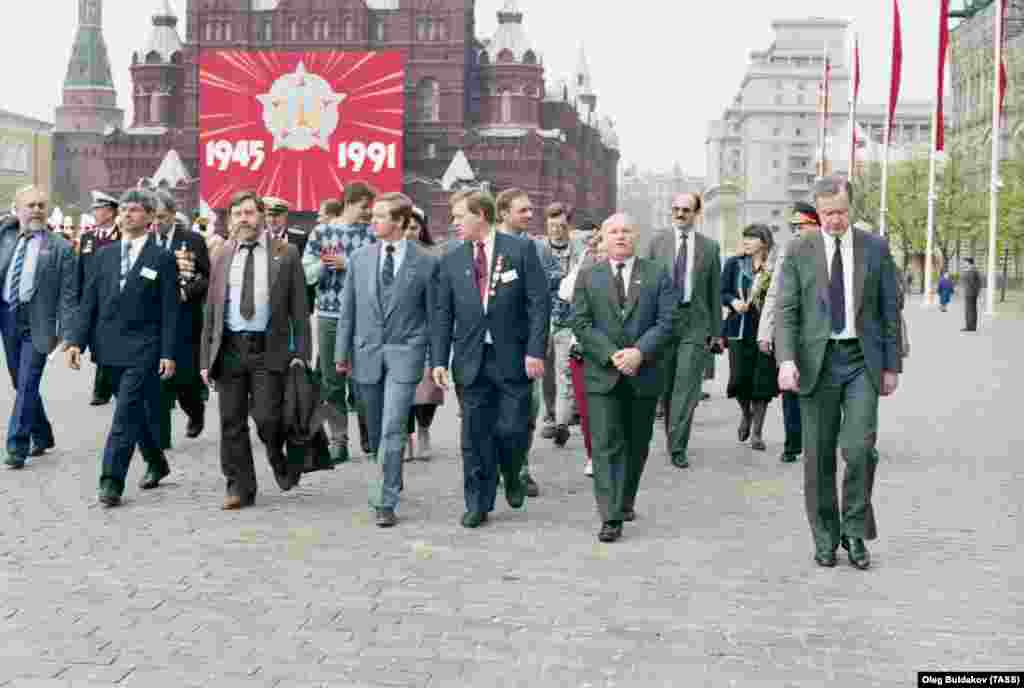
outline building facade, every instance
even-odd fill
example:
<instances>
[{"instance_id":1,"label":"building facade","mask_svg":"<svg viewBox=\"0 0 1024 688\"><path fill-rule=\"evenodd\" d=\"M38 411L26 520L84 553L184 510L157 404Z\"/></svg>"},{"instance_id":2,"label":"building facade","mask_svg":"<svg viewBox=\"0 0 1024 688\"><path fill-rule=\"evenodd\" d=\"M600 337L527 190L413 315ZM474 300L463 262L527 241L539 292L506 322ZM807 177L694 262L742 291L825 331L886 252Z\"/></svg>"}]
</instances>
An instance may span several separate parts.
<instances>
[{"instance_id":1,"label":"building facade","mask_svg":"<svg viewBox=\"0 0 1024 688\"><path fill-rule=\"evenodd\" d=\"M406 56L404 190L435 219L434 228L447 221L449 188L440 182L460 151L477 179L496 190L516 186L529 192L538 207L556 199L601 216L614 210L617 193L618 142L611 119L601 116L584 52L571 77L559 80L546 73L540 53L529 41L517 1L505 0L495 35L483 40L476 35L474 0L210 0L189 3L184 40L179 37L179 18L168 0L158 0L144 40L131 56L133 118L127 127L117 106L102 31L102 0L79 0L79 29L65 86L64 105L58 111L59 162L65 171L55 183L70 196L84 200L89 188L103 188L115 193L141 183L170 187L188 209L198 207L198 51L207 48L295 50L401 50ZM534 229L543 229L539 212Z\"/></svg>"},{"instance_id":2,"label":"building facade","mask_svg":"<svg viewBox=\"0 0 1024 688\"><path fill-rule=\"evenodd\" d=\"M28 185L35 185L49 189L51 184L52 140L53 124L0 109L0 214L5 213L13 201L17 190Z\"/></svg>"},{"instance_id":3,"label":"building facade","mask_svg":"<svg viewBox=\"0 0 1024 688\"><path fill-rule=\"evenodd\" d=\"M705 178L685 174L677 163L670 172L639 171L634 165L623 172L620 178L618 192L618 209L628 213L636 222L643 238L647 238L654 231L671 226L671 205L673 197L680 193L701 193L705 186Z\"/></svg>"}]
</instances>

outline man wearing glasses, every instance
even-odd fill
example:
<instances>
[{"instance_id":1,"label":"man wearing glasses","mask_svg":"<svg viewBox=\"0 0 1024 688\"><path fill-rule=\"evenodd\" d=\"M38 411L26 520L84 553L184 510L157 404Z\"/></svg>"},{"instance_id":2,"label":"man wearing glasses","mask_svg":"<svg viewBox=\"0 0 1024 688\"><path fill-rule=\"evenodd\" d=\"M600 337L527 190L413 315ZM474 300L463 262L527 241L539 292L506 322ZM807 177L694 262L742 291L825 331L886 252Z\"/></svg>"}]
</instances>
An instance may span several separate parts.
<instances>
[{"instance_id":1,"label":"man wearing glasses","mask_svg":"<svg viewBox=\"0 0 1024 688\"><path fill-rule=\"evenodd\" d=\"M665 380L665 425L672 465L682 469L689 467L687 452L694 412L701 397L703 377L713 351L721 349L721 301L720 288L721 262L719 244L695 231L695 221L702 207L700 196L692 192L675 195L672 204L673 226L656 234L648 246L647 258L657 261L670 275L676 293L672 337L666 349L664 374Z\"/></svg>"}]
</instances>

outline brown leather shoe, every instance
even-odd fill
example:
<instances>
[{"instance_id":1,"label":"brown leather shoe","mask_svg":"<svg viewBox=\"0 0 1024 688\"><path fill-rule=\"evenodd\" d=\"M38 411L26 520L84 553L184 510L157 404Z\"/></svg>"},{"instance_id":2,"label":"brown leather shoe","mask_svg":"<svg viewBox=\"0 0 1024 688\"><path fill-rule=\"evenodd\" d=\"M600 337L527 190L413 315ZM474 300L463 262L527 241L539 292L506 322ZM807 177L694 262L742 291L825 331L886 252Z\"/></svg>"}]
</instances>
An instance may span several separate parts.
<instances>
[{"instance_id":1,"label":"brown leather shoe","mask_svg":"<svg viewBox=\"0 0 1024 688\"><path fill-rule=\"evenodd\" d=\"M234 495L227 495L223 503L221 509L227 511L234 510L238 510L244 507L252 506L256 497L252 496L245 497Z\"/></svg>"}]
</instances>

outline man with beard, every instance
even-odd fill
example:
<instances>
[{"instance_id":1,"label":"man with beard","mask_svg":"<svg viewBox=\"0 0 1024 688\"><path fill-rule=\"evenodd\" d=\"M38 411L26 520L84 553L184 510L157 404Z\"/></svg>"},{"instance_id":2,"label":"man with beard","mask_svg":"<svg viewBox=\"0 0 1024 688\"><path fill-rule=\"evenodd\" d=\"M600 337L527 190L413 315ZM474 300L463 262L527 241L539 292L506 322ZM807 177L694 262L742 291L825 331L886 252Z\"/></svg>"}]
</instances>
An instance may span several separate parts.
<instances>
[{"instance_id":1,"label":"man with beard","mask_svg":"<svg viewBox=\"0 0 1024 688\"><path fill-rule=\"evenodd\" d=\"M0 280L2 299L0 306L0 324L8 369L16 393L7 433L7 465L13 469L23 469L27 456L40 456L55 445L53 430L45 412L39 388L47 358L61 339L66 337L75 313L77 293L76 265L70 244L62 236L46 231L47 194L35 187L27 187L16 194L16 215L13 222L5 222L0 233Z\"/></svg>"},{"instance_id":2,"label":"man with beard","mask_svg":"<svg viewBox=\"0 0 1024 688\"><path fill-rule=\"evenodd\" d=\"M84 232L80 238L78 268L79 289L83 289L88 280L90 269L99 250L109 245L119 242L121 237L120 231L115 222L118 211L118 200L100 191L93 190L92 195L93 200L91 208L96 223L91 231ZM90 405L96 406L108 404L113 393L113 388L110 373L97 363ZM93 361L96 362L95 350L93 350ZM85 346L91 346L91 342L85 342Z\"/></svg>"},{"instance_id":3,"label":"man with beard","mask_svg":"<svg viewBox=\"0 0 1024 688\"><path fill-rule=\"evenodd\" d=\"M159 445L159 425L160 381L174 377L178 295L177 276L173 257L150 240L149 228L153 221L156 204L152 194L133 189L123 195L121 201L121 240L97 253L82 294L78 314L67 352L69 366L76 371L80 368L80 352L86 342L91 342L98 364L109 367L117 402L104 453L99 489L99 501L105 508L120 505L132 454L138 446L148 467L139 487L152 490L171 470Z\"/></svg>"},{"instance_id":4,"label":"man with beard","mask_svg":"<svg viewBox=\"0 0 1024 688\"><path fill-rule=\"evenodd\" d=\"M202 391L205 386L199 377L198 361L203 319L203 311L209 283L210 263L206 243L200 234L188 230L186 225L175 222L176 202L170 192L157 191L156 230L152 237L159 247L174 256L178 270L177 330L175 351L176 373L172 379L164 380L161 385L160 430L160 447L165 450L171 448L171 413L175 400L188 417L186 437L197 438L204 428L205 406Z\"/></svg>"}]
</instances>

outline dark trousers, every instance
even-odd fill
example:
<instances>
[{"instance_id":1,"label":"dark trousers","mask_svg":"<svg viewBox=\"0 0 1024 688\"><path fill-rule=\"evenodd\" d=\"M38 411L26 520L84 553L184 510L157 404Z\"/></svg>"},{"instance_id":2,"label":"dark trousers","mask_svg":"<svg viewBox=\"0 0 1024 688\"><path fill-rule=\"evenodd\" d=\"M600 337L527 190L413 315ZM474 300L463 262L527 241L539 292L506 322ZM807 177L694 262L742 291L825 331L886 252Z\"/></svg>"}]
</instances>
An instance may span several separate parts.
<instances>
[{"instance_id":1,"label":"dark trousers","mask_svg":"<svg viewBox=\"0 0 1024 688\"><path fill-rule=\"evenodd\" d=\"M46 415L39 389L42 375L48 358L33 347L27 307L10 309L6 303L0 302L0 324L8 369L16 395L9 422L6 447L8 454L13 457L26 458L33 440L37 446L47 448L54 445L53 429Z\"/></svg>"},{"instance_id":2,"label":"dark trousers","mask_svg":"<svg viewBox=\"0 0 1024 688\"><path fill-rule=\"evenodd\" d=\"M654 425L657 397L637 397L627 381L621 379L607 394L587 393L587 406L592 433L594 493L602 522L621 522L624 513L633 510L640 481L648 456Z\"/></svg>"},{"instance_id":3,"label":"dark trousers","mask_svg":"<svg viewBox=\"0 0 1024 688\"><path fill-rule=\"evenodd\" d=\"M875 450L878 412L878 394L868 377L862 350L857 339L842 343L832 341L828 346L817 386L809 395L801 396L801 406L805 463L805 505L816 547L820 551L837 549L841 535L870 539L877 537L877 528L871 500L878 456ZM840 450L846 464L842 482L842 503L841 512L837 490L837 454Z\"/></svg>"},{"instance_id":4,"label":"dark trousers","mask_svg":"<svg viewBox=\"0 0 1024 688\"><path fill-rule=\"evenodd\" d=\"M708 361L712 356L702 344L682 342L674 340L666 349L664 366L665 384L664 398L665 416L665 428L669 453L673 456L685 456L688 450L694 415L701 396L702 384Z\"/></svg>"},{"instance_id":5,"label":"dark trousers","mask_svg":"<svg viewBox=\"0 0 1024 688\"><path fill-rule=\"evenodd\" d=\"M463 450L464 489L466 510L487 513L494 509L497 486L497 471L501 469L502 477L508 482L510 475L513 483L521 469L527 450L532 382L519 383L502 380L495 356L494 347L486 344L481 368L472 384L465 385L463 392L462 446Z\"/></svg>"},{"instance_id":6,"label":"dark trousers","mask_svg":"<svg viewBox=\"0 0 1024 688\"><path fill-rule=\"evenodd\" d=\"M978 295L975 295L973 298L968 296L964 298L965 320L965 328L969 331L976 331L978 318Z\"/></svg>"},{"instance_id":7,"label":"dark trousers","mask_svg":"<svg viewBox=\"0 0 1024 688\"><path fill-rule=\"evenodd\" d=\"M218 389L221 429L220 458L228 495L246 498L257 494L257 484L248 421L250 412L256 424L258 436L267 448L268 460L276 473L283 473L288 469L284 452L283 408L284 374L268 371L265 365L265 340L263 336L245 336L225 333L216 383Z\"/></svg>"},{"instance_id":8,"label":"dark trousers","mask_svg":"<svg viewBox=\"0 0 1024 688\"><path fill-rule=\"evenodd\" d=\"M108 402L113 395L115 386L113 383L111 371L97 363L94 377L93 390L93 399Z\"/></svg>"},{"instance_id":9,"label":"dark trousers","mask_svg":"<svg viewBox=\"0 0 1024 688\"><path fill-rule=\"evenodd\" d=\"M785 434L784 453L794 455L802 454L802 431L799 395L792 392L782 392L782 408Z\"/></svg>"},{"instance_id":10,"label":"dark trousers","mask_svg":"<svg viewBox=\"0 0 1024 688\"><path fill-rule=\"evenodd\" d=\"M145 459L151 460L159 456L158 436L159 430L158 408L160 401L160 382L157 360L151 360L132 367L113 366L108 368L116 395L116 404L111 427L105 447L100 481L101 487L105 483L112 484L120 494L123 490L132 457L137 446Z\"/></svg>"},{"instance_id":11,"label":"dark trousers","mask_svg":"<svg viewBox=\"0 0 1024 688\"><path fill-rule=\"evenodd\" d=\"M409 416L407 427L408 434L412 434L416 431L417 423L420 428L425 430L431 427L438 405L436 404L417 404L412 406Z\"/></svg>"},{"instance_id":12,"label":"dark trousers","mask_svg":"<svg viewBox=\"0 0 1024 688\"><path fill-rule=\"evenodd\" d=\"M161 449L171 449L172 411L176 402L191 420L201 418L205 411L205 406L202 396L202 383L198 375L191 374L180 378L177 374L172 379L161 382L160 430L159 435Z\"/></svg>"}]
</instances>

